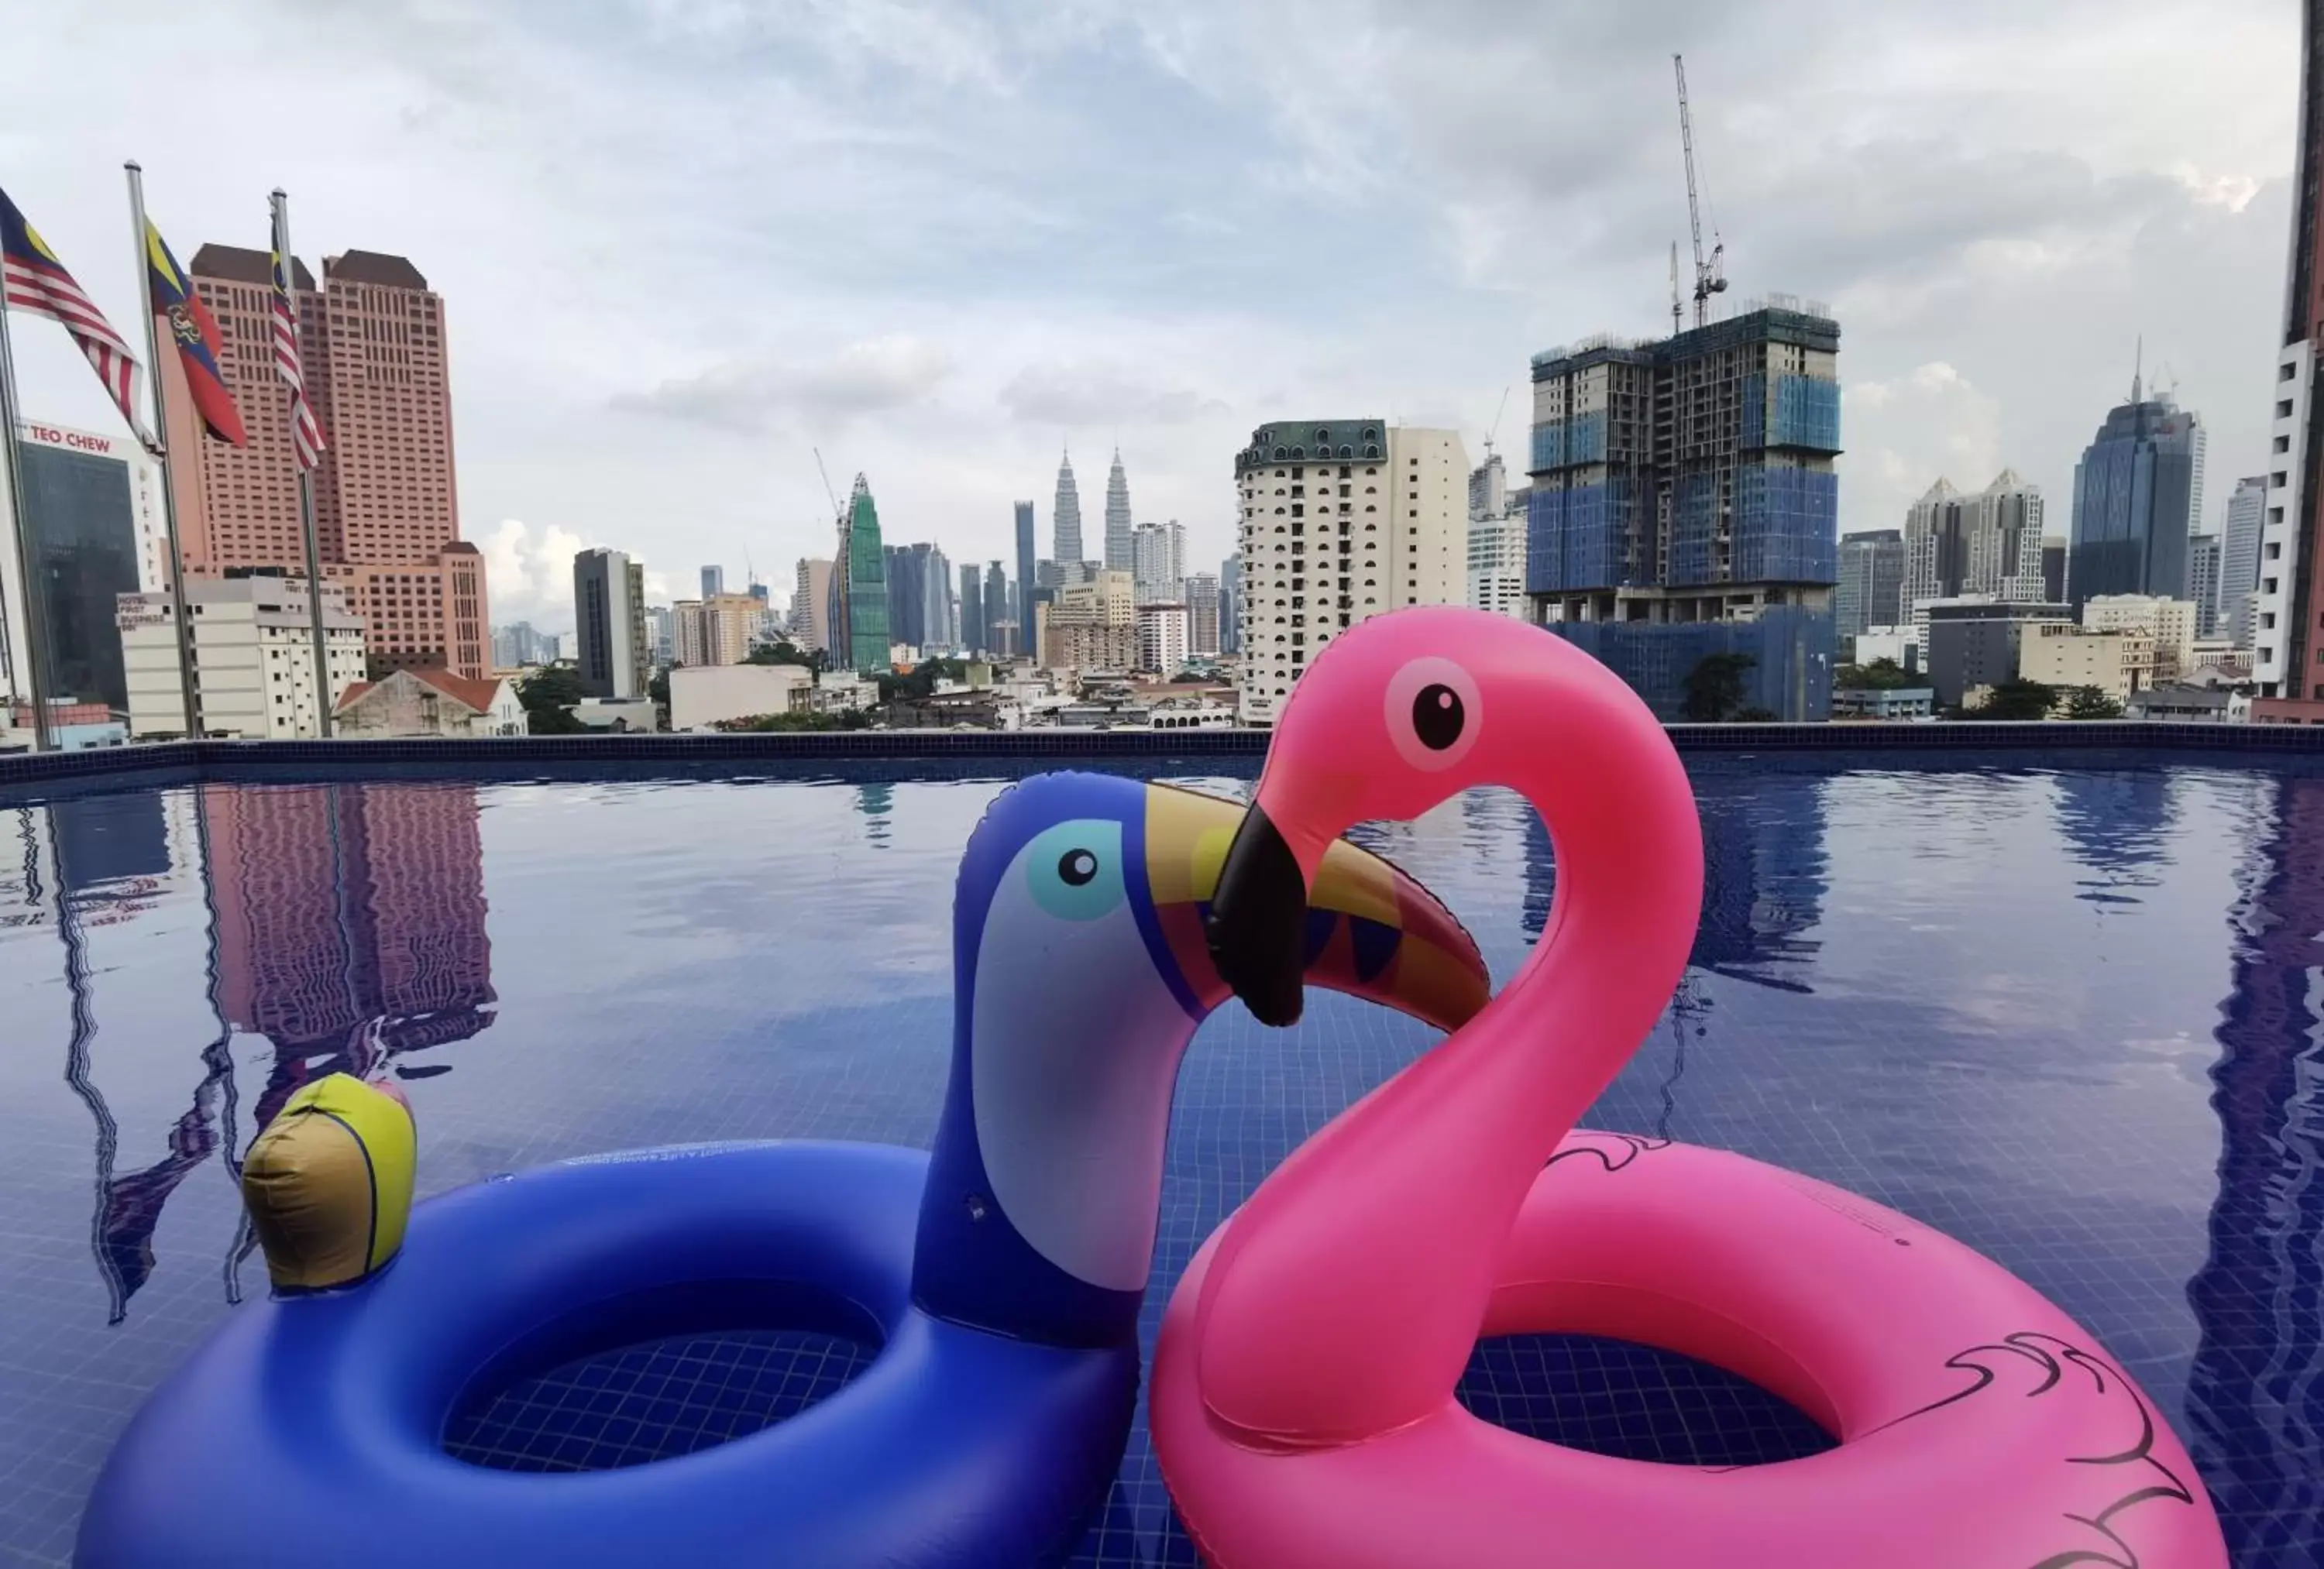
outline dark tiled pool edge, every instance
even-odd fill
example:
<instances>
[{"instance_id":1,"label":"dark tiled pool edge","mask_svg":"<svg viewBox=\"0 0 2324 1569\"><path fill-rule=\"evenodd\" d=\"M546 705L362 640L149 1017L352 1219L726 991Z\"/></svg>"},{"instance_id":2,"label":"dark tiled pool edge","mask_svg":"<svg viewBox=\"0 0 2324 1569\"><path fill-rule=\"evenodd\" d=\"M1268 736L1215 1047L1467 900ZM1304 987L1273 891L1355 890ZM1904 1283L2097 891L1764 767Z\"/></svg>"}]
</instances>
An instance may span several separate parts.
<instances>
[{"instance_id":1,"label":"dark tiled pool edge","mask_svg":"<svg viewBox=\"0 0 2324 1569\"><path fill-rule=\"evenodd\" d=\"M268 767L354 764L365 757L401 765L705 762L708 761L832 762L1041 757L1094 760L1259 756L1271 732L1255 729L1163 731L881 731L333 741L201 741L51 754L0 756L0 786L117 774L124 777L162 774L195 777ZM1681 751L1883 752L1903 750L2134 751L2324 755L2324 727L2098 721L2070 722L1808 725L1761 724L1674 725L1668 730Z\"/></svg>"}]
</instances>

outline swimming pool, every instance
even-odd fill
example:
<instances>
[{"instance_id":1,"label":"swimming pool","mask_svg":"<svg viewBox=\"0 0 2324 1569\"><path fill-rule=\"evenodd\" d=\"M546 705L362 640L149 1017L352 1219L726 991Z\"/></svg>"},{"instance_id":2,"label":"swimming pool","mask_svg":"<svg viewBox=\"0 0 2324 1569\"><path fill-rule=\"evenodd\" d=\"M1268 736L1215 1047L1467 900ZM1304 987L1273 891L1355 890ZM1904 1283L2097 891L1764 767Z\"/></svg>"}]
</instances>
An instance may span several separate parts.
<instances>
[{"instance_id":1,"label":"swimming pool","mask_svg":"<svg viewBox=\"0 0 2324 1569\"><path fill-rule=\"evenodd\" d=\"M1011 768L976 763L946 776L925 764L818 776L586 776L503 783L325 777L0 796L0 1562L65 1563L81 1500L118 1429L152 1385L265 1276L244 1233L231 1170L259 1124L305 1078L337 1067L384 1067L418 1108L423 1193L564 1156L674 1140L803 1135L925 1143L932 1134L948 1054L950 880L964 840ZM1991 1253L2089 1325L2171 1413L2214 1491L2239 1565L2310 1564L2324 1536L2324 767L2094 756L2047 769L2016 755L1941 759L1692 757L1711 867L1703 930L1676 1003L1590 1121L1745 1151L1890 1203ZM1318 996L1297 1030L1268 1032L1230 1007L1199 1036L1180 1081L1148 1331L1191 1250L1289 1147L1429 1042L1421 1026L1337 996ZM845 1344L746 1336L651 1347L513 1392L458 1436L483 1463L544 1466L638 1460L754 1425L845 1375ZM1510 1425L1625 1454L1721 1463L1794 1454L1818 1442L1793 1414L1728 1380L1607 1343L1522 1341L1483 1347L1463 1390L1472 1407ZM1515 797L1486 792L1362 836L1444 895L1506 980L1539 930L1554 884L1546 840ZM1080 1564L1191 1564L1140 1433ZM1231 794L1249 788L1216 759L1144 772ZM188 1530L226 1536L261 1522L204 1519Z\"/></svg>"}]
</instances>

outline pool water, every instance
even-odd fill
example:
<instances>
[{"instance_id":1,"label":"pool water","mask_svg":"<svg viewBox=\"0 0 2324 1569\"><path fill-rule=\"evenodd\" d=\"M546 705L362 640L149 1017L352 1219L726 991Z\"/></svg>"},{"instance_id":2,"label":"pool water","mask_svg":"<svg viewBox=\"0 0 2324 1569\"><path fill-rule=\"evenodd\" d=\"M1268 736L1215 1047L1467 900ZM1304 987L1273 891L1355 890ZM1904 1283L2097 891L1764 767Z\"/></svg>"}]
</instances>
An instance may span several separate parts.
<instances>
[{"instance_id":1,"label":"pool water","mask_svg":"<svg viewBox=\"0 0 2324 1569\"><path fill-rule=\"evenodd\" d=\"M240 1152L299 1084L336 1068L392 1074L417 1107L423 1194L565 1156L680 1140L801 1136L927 1143L949 1061L951 880L964 842L1008 770L967 775L583 777L500 783L320 778L0 797L0 1563L65 1564L82 1500L114 1438L153 1385L265 1279L235 1197ZM2061 1303L2144 1382L2190 1445L2243 1568L2324 1562L2324 772L2098 757L2065 769L1933 754L1921 759L1693 758L1711 879L1694 961L1670 1010L1589 1120L1746 1152L1863 1193L1961 1237ZM658 1343L555 1370L460 1416L451 1442L477 1463L534 1470L635 1463L751 1431L831 1392L861 1363L862 1349L820 1335L731 1333ZM1147 1336L1191 1251L1290 1148L1434 1039L1423 1026L1336 996L1316 997L1296 1030L1268 1032L1230 1005L1196 1039L1178 1088ZM1480 1346L1461 1393L1480 1414L1535 1435L1640 1458L1731 1464L1805 1453L1825 1441L1796 1411L1713 1370L1616 1343L1533 1336ZM1358 832L1446 898L1505 983L1542 927L1554 881L1546 837L1515 796L1477 792L1414 822ZM1191 1564L1141 1428L1078 1564ZM1236 795L1249 780L1157 767L1151 775ZM210 1539L263 1521L189 1522Z\"/></svg>"}]
</instances>

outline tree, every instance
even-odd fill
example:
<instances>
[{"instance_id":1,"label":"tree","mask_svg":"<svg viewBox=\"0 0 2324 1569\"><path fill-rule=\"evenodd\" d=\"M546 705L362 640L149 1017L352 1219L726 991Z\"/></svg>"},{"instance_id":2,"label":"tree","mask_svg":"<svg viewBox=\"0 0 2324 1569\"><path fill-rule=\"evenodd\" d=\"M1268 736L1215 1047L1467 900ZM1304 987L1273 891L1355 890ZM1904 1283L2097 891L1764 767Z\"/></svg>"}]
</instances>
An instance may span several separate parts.
<instances>
[{"instance_id":1,"label":"tree","mask_svg":"<svg viewBox=\"0 0 2324 1569\"><path fill-rule=\"evenodd\" d=\"M2048 718L2057 702L2057 689L2046 684L2021 679L1997 684L1983 706L1964 711L1963 718L1978 720L2037 720Z\"/></svg>"},{"instance_id":2,"label":"tree","mask_svg":"<svg viewBox=\"0 0 2324 1569\"><path fill-rule=\"evenodd\" d=\"M666 710L669 703L669 671L666 669L657 673L650 681L648 693L650 700Z\"/></svg>"},{"instance_id":3,"label":"tree","mask_svg":"<svg viewBox=\"0 0 2324 1569\"><path fill-rule=\"evenodd\" d=\"M804 666L818 676L826 668L826 656L823 650L803 650L788 641L779 641L772 645L753 648L745 656L745 663L754 665L793 665Z\"/></svg>"},{"instance_id":4,"label":"tree","mask_svg":"<svg viewBox=\"0 0 2324 1569\"><path fill-rule=\"evenodd\" d=\"M1873 690L1883 691L1922 688L1929 684L1922 674L1906 672L1893 660L1881 657L1863 665L1840 665L1834 673L1834 685L1836 690Z\"/></svg>"},{"instance_id":5,"label":"tree","mask_svg":"<svg viewBox=\"0 0 2324 1569\"><path fill-rule=\"evenodd\" d=\"M797 711L759 715L713 722L713 729L727 732L777 732L851 730L871 728L870 716L855 710L832 713Z\"/></svg>"},{"instance_id":6,"label":"tree","mask_svg":"<svg viewBox=\"0 0 2324 1569\"><path fill-rule=\"evenodd\" d=\"M1777 722L1780 717L1770 710L1755 705L1742 708L1732 716L1735 722L1743 723L1766 723Z\"/></svg>"},{"instance_id":7,"label":"tree","mask_svg":"<svg viewBox=\"0 0 2324 1569\"><path fill-rule=\"evenodd\" d=\"M2124 712L2123 705L2094 685L2083 685L2074 689L2068 696L2064 716L2069 720L2098 720L2120 719Z\"/></svg>"},{"instance_id":8,"label":"tree","mask_svg":"<svg viewBox=\"0 0 2324 1569\"><path fill-rule=\"evenodd\" d=\"M585 729L570 711L586 696L578 672L569 666L551 665L540 668L520 684L517 694L528 715L530 734L538 735L575 734Z\"/></svg>"},{"instance_id":9,"label":"tree","mask_svg":"<svg viewBox=\"0 0 2324 1569\"><path fill-rule=\"evenodd\" d=\"M1692 722L1721 722L1745 706L1745 677L1757 665L1754 655L1726 653L1705 656L1683 680L1683 716Z\"/></svg>"}]
</instances>

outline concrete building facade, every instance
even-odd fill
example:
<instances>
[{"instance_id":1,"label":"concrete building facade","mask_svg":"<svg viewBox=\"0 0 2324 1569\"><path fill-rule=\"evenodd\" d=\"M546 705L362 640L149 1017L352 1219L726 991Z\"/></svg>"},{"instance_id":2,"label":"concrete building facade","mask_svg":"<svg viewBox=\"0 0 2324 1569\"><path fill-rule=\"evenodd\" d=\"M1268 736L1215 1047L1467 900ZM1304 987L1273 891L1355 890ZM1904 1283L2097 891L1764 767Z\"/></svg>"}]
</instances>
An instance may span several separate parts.
<instances>
[{"instance_id":1,"label":"concrete building facade","mask_svg":"<svg viewBox=\"0 0 2324 1569\"><path fill-rule=\"evenodd\" d=\"M1951 602L1924 603L1925 631L1921 644L1923 665L1941 707L1960 707L1969 691L2019 679L2021 643L2033 630L2046 627L2073 627L2072 612L2068 605L1958 600Z\"/></svg>"},{"instance_id":2,"label":"concrete building facade","mask_svg":"<svg viewBox=\"0 0 2324 1569\"><path fill-rule=\"evenodd\" d=\"M207 736L252 739L312 739L318 736L322 702L318 702L307 580L270 570L235 568L226 576L189 578L187 583L198 702ZM176 608L167 592L124 594L117 602L117 622L125 671L131 734L140 738L183 733L183 708L174 620ZM367 674L364 622L348 610L339 585L327 582L321 592L329 703Z\"/></svg>"},{"instance_id":3,"label":"concrete building facade","mask_svg":"<svg viewBox=\"0 0 2324 1569\"><path fill-rule=\"evenodd\" d=\"M2086 626L2045 624L2026 628L2020 645L2019 677L2060 689L2061 702L2072 691L2092 687L2119 704L2154 684L2155 645L2152 637L2143 629L2128 626L2101 631Z\"/></svg>"},{"instance_id":4,"label":"concrete building facade","mask_svg":"<svg viewBox=\"0 0 2324 1569\"><path fill-rule=\"evenodd\" d=\"M1139 669L1172 677L1185 663L1189 649L1188 610L1184 603L1158 603L1138 606L1136 617Z\"/></svg>"},{"instance_id":5,"label":"concrete building facade","mask_svg":"<svg viewBox=\"0 0 2324 1569\"><path fill-rule=\"evenodd\" d=\"M1243 660L1238 710L1244 723L1270 725L1301 673L1335 635L1376 615L1406 604L1461 604L1466 599L1468 458L1457 432L1401 427L1376 417L1280 422L1259 427L1234 462L1240 505L1240 640Z\"/></svg>"},{"instance_id":6,"label":"concrete building facade","mask_svg":"<svg viewBox=\"0 0 2324 1569\"><path fill-rule=\"evenodd\" d=\"M2096 596L2082 605L2080 625L2093 631L2126 630L2141 632L2151 643L2150 682L2175 680L2194 669L2194 647L2199 637L2199 603L2149 595Z\"/></svg>"}]
</instances>

